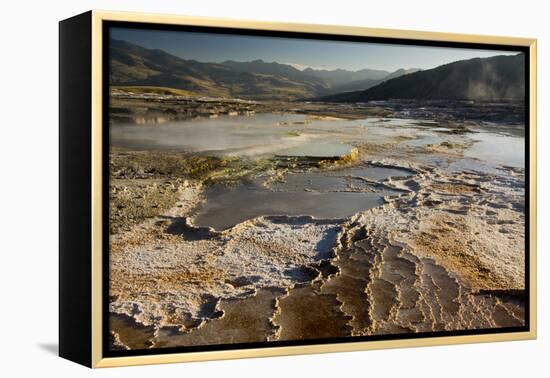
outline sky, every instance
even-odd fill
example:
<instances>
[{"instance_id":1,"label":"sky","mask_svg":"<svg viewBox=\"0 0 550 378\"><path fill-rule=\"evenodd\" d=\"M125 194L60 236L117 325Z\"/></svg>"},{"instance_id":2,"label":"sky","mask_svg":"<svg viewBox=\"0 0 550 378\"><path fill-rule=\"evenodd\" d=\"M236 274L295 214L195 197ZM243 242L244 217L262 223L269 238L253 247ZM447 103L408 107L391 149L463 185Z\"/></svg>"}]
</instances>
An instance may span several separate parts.
<instances>
[{"instance_id":1,"label":"sky","mask_svg":"<svg viewBox=\"0 0 550 378\"><path fill-rule=\"evenodd\" d=\"M123 40L151 49L160 49L184 59L192 59L203 62L222 62L226 60L249 61L259 59L269 62L289 63L299 69L310 67L316 69L346 69L355 71L366 68L392 71L402 68L411 68L428 69L459 60L507 54L507 56L518 52L474 49L382 44L359 42L325 41L306 39L283 38L219 34L122 28L111 28L111 38Z\"/></svg>"}]
</instances>

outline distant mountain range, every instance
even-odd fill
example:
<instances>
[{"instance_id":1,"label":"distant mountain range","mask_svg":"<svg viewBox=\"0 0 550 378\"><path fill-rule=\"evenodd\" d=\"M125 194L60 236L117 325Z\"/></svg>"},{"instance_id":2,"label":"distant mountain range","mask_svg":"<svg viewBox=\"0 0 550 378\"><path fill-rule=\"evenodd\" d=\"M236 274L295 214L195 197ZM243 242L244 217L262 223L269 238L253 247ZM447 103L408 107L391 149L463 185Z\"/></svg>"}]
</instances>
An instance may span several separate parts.
<instances>
[{"instance_id":1,"label":"distant mountain range","mask_svg":"<svg viewBox=\"0 0 550 378\"><path fill-rule=\"evenodd\" d=\"M311 98L342 92L368 89L386 80L419 70L398 70L393 72L367 69L355 71L341 69L329 70L319 70L308 68L302 71L288 64L256 60L248 62L227 61L220 63L208 63L182 59L158 49L149 49L120 40L110 39L110 83L115 86L164 87L184 90L199 95L261 99L270 99L289 100Z\"/></svg>"},{"instance_id":2,"label":"distant mountain range","mask_svg":"<svg viewBox=\"0 0 550 378\"><path fill-rule=\"evenodd\" d=\"M374 100L401 99L455 99L488 100L523 99L525 91L525 60L523 54L464 60L442 65L429 70L409 69L400 69L394 72L366 69L355 71L341 69L323 70L308 68L300 70L288 64L258 60L246 62L228 61L220 63L209 63L183 59L158 49L149 49L120 40L110 39L110 83L115 86L152 87L162 87L183 90L187 93L207 96L278 100L312 99L329 102L364 102Z\"/></svg>"},{"instance_id":3,"label":"distant mountain range","mask_svg":"<svg viewBox=\"0 0 550 378\"><path fill-rule=\"evenodd\" d=\"M353 81L340 84L333 87L332 90L335 93L356 91L365 90L375 86L384 82L388 80L412 73L420 71L420 69L411 68L413 69L399 69L391 73L389 73L385 76L379 79L369 78L368 77L360 80Z\"/></svg>"},{"instance_id":4,"label":"distant mountain range","mask_svg":"<svg viewBox=\"0 0 550 378\"><path fill-rule=\"evenodd\" d=\"M488 58L477 58L450 63L431 69L400 76L383 82L364 90L355 91L322 97L320 101L335 102L363 102L375 100L402 99L442 99L455 100L459 99L472 100L520 100L524 98L525 90L525 61L523 53L511 56L496 56Z\"/></svg>"},{"instance_id":5,"label":"distant mountain range","mask_svg":"<svg viewBox=\"0 0 550 378\"><path fill-rule=\"evenodd\" d=\"M336 87L350 83L366 80L382 80L392 73L384 70L363 69L358 71L353 71L342 69L336 69L332 70L307 68L302 72L305 74L320 78L324 80L333 87Z\"/></svg>"}]
</instances>

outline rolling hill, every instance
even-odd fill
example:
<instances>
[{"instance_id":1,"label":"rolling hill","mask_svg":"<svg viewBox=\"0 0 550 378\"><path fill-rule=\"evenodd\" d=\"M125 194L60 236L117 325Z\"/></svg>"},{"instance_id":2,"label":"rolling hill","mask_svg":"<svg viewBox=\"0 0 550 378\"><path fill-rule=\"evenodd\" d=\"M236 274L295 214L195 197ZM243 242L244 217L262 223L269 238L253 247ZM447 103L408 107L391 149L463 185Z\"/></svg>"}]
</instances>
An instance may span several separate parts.
<instances>
[{"instance_id":1,"label":"rolling hill","mask_svg":"<svg viewBox=\"0 0 550 378\"><path fill-rule=\"evenodd\" d=\"M141 86L166 87L185 90L207 96L271 98L292 99L311 96L322 93L323 83L316 80L301 80L283 75L265 74L236 70L229 66L217 63L205 63L192 60L185 60L157 49L148 49L118 40L111 40L110 49L110 84L117 86Z\"/></svg>"},{"instance_id":2,"label":"rolling hill","mask_svg":"<svg viewBox=\"0 0 550 378\"><path fill-rule=\"evenodd\" d=\"M454 100L520 100L524 98L525 88L524 82L525 66L525 61L523 53L511 56L500 55L488 58L476 58L459 61L439 66L435 68L403 75L383 82L366 90L343 93L321 97L320 101L333 102L364 102L374 100L403 99L431 99Z\"/></svg>"},{"instance_id":3,"label":"rolling hill","mask_svg":"<svg viewBox=\"0 0 550 378\"><path fill-rule=\"evenodd\" d=\"M112 86L168 88L187 91L194 94L218 97L235 97L255 99L266 99L289 100L317 97L350 90L366 89L383 81L385 77L390 77L407 72L402 69L392 73L387 71L365 69L357 71L341 70L316 70L309 68L301 71L291 65L257 60L246 62L227 61L220 63L208 63L183 59L158 49L149 49L120 40L110 39L110 82Z\"/></svg>"}]
</instances>

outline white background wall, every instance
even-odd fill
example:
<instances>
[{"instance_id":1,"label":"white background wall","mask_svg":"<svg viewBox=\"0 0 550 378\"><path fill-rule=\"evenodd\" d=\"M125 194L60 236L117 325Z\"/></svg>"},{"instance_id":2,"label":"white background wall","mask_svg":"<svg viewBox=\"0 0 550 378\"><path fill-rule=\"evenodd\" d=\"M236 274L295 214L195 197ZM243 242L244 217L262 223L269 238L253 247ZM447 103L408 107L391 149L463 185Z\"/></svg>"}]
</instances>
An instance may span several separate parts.
<instances>
[{"instance_id":1,"label":"white background wall","mask_svg":"<svg viewBox=\"0 0 550 378\"><path fill-rule=\"evenodd\" d=\"M219 1L209 0L179 1L159 0L77 1L58 2L17 0L2 2L0 76L1 116L0 221L2 225L0 255L0 375L6 377L46 375L60 377L100 376L107 377L130 375L134 377L168 376L189 377L272 377L316 376L433 377L491 377L548 376L550 355L547 304L550 269L548 256L550 218L548 174L544 164L549 162L549 133L548 124L550 41L548 11L544 9L545 1L483 1L479 0L431 1L416 0L354 1L342 0L326 2L290 0L256 1L234 0ZM57 149L58 21L93 8L101 9L152 12L305 23L319 23L480 34L534 37L539 38L539 201L539 339L535 341L408 349L171 365L138 367L92 371L56 357L57 331L57 304L58 190Z\"/></svg>"}]
</instances>

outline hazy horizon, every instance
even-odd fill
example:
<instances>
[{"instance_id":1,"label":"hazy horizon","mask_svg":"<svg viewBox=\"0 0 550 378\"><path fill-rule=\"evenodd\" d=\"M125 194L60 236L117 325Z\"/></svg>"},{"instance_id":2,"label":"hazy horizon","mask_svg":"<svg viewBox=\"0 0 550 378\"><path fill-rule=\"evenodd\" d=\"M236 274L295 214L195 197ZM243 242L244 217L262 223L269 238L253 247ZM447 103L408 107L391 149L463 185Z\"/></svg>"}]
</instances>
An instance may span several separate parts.
<instances>
[{"instance_id":1,"label":"hazy horizon","mask_svg":"<svg viewBox=\"0 0 550 378\"><path fill-rule=\"evenodd\" d=\"M227 60L242 61L262 60L266 62L276 62L290 65L301 70L307 68L332 70L343 69L354 71L365 69L383 70L391 72L401 68L429 69L455 61L479 57L483 58L499 55L516 55L517 51L471 49L373 43L319 40L206 33L198 32L166 31L122 28L111 28L111 38L122 40L150 49L160 49L183 59L192 59L203 62L213 62L220 63Z\"/></svg>"}]
</instances>

